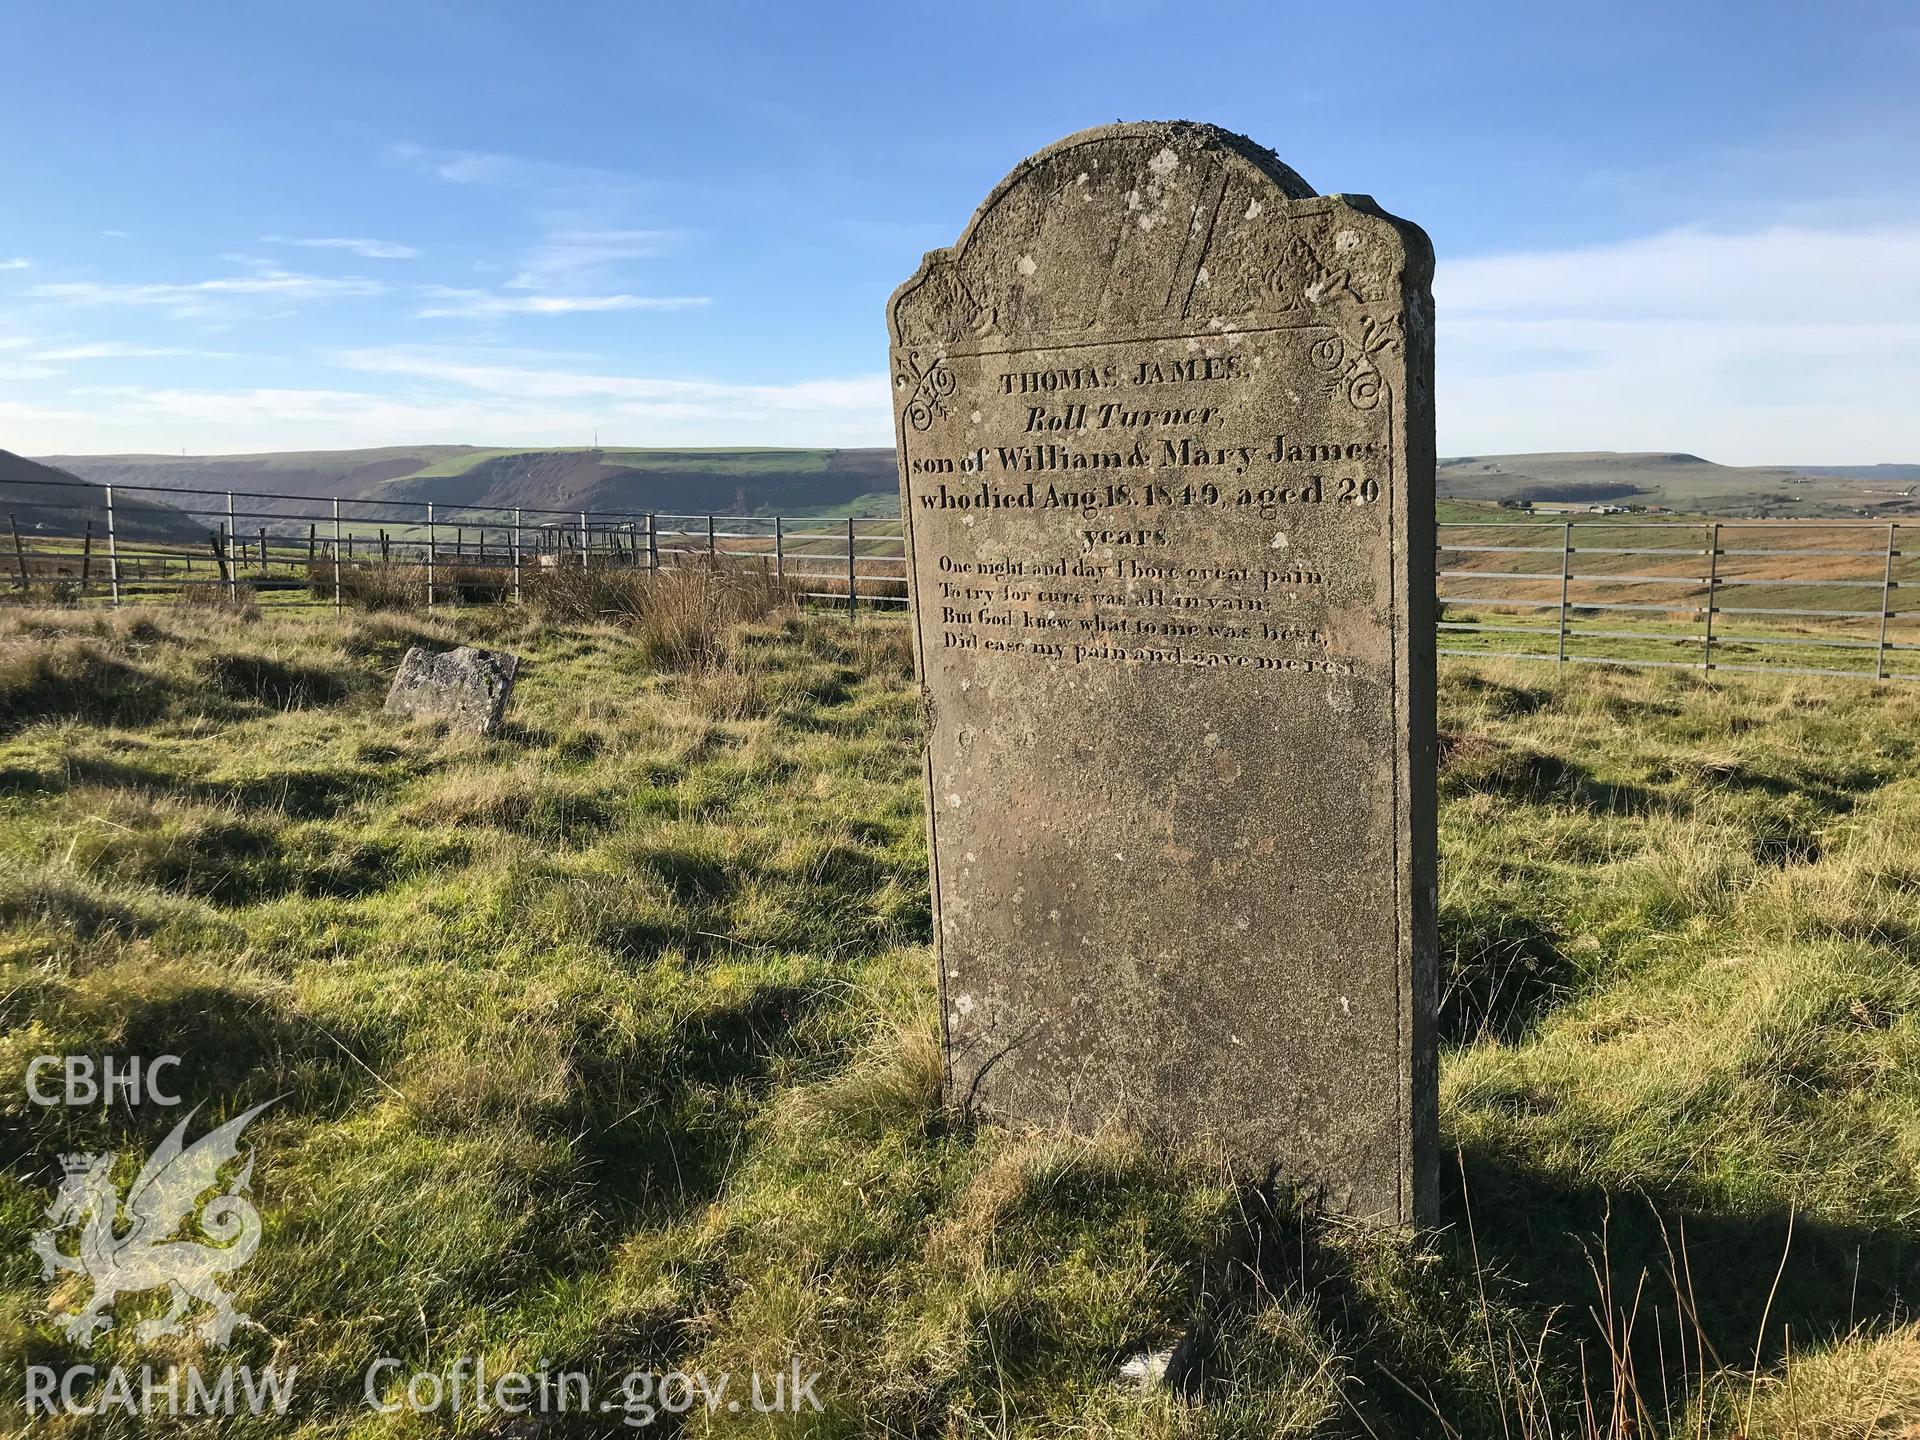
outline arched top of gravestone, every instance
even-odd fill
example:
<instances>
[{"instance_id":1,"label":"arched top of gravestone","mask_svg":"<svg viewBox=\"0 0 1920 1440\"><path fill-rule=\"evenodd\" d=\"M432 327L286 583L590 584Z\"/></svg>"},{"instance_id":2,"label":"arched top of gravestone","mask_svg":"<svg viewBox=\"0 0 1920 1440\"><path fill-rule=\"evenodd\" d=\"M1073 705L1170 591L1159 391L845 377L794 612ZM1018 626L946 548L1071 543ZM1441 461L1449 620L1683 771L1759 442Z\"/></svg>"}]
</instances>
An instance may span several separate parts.
<instances>
[{"instance_id":1,"label":"arched top of gravestone","mask_svg":"<svg viewBox=\"0 0 1920 1440\"><path fill-rule=\"evenodd\" d=\"M1119 123L1080 131L1023 160L983 202L954 246L930 252L888 305L892 341L899 348L931 347L955 355L1313 323L1397 297L1410 255L1431 263L1424 235L1358 196L1321 196L1271 151L1220 127L1186 121Z\"/></svg>"}]
</instances>

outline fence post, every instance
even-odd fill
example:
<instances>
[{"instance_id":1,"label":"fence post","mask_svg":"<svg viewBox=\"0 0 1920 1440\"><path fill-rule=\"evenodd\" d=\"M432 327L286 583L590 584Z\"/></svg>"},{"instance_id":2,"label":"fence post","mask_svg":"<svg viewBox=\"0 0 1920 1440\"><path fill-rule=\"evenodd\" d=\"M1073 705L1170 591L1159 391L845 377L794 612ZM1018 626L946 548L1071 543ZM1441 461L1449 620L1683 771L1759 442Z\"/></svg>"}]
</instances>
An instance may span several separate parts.
<instances>
[{"instance_id":1,"label":"fence post","mask_svg":"<svg viewBox=\"0 0 1920 1440\"><path fill-rule=\"evenodd\" d=\"M1885 568L1883 574L1882 601L1876 650L1875 671L1876 680L1885 679L1885 659L1888 625L1891 609L1892 570L1895 551L1897 522L1890 522L1887 527L1887 538Z\"/></svg>"},{"instance_id":2,"label":"fence post","mask_svg":"<svg viewBox=\"0 0 1920 1440\"><path fill-rule=\"evenodd\" d=\"M588 552L590 544L590 537L586 512L579 512L579 527L581 558L581 568L584 575L588 569Z\"/></svg>"},{"instance_id":3,"label":"fence post","mask_svg":"<svg viewBox=\"0 0 1920 1440\"><path fill-rule=\"evenodd\" d=\"M775 524L774 534L775 544L776 576L777 581L784 583L784 549L783 518L777 514L774 518Z\"/></svg>"},{"instance_id":4,"label":"fence post","mask_svg":"<svg viewBox=\"0 0 1920 1440\"><path fill-rule=\"evenodd\" d=\"M1703 639L1703 673L1710 675L1712 668L1712 653L1714 622L1717 601L1718 561L1720 550L1720 522L1713 522L1709 527L1709 574L1706 578L1708 587L1705 629Z\"/></svg>"},{"instance_id":5,"label":"fence post","mask_svg":"<svg viewBox=\"0 0 1920 1440\"><path fill-rule=\"evenodd\" d=\"M657 574L659 569L659 555L657 542L658 524L658 512L648 512L647 518L648 528L648 569L650 574Z\"/></svg>"},{"instance_id":6,"label":"fence post","mask_svg":"<svg viewBox=\"0 0 1920 1440\"><path fill-rule=\"evenodd\" d=\"M334 534L332 547L334 604L336 610L342 607L343 599L341 559L341 526L340 501L337 496L332 499L332 513Z\"/></svg>"},{"instance_id":7,"label":"fence post","mask_svg":"<svg viewBox=\"0 0 1920 1440\"><path fill-rule=\"evenodd\" d=\"M857 618L857 576L855 558L855 519L849 515L847 522L847 552L848 556L847 577L849 593L848 598L848 616L850 623Z\"/></svg>"},{"instance_id":8,"label":"fence post","mask_svg":"<svg viewBox=\"0 0 1920 1440\"><path fill-rule=\"evenodd\" d=\"M520 507L515 507L513 514L512 543L512 576L515 604L522 603L521 554L522 538L521 534L522 514Z\"/></svg>"},{"instance_id":9,"label":"fence post","mask_svg":"<svg viewBox=\"0 0 1920 1440\"><path fill-rule=\"evenodd\" d=\"M30 588L27 565L15 515L10 513L9 520L18 573L18 583L23 594Z\"/></svg>"},{"instance_id":10,"label":"fence post","mask_svg":"<svg viewBox=\"0 0 1920 1440\"><path fill-rule=\"evenodd\" d=\"M710 569L717 563L717 555L715 531L715 520L713 515L706 516Z\"/></svg>"},{"instance_id":11,"label":"fence post","mask_svg":"<svg viewBox=\"0 0 1920 1440\"><path fill-rule=\"evenodd\" d=\"M1557 629L1557 665L1563 665L1566 661L1568 607L1571 545L1571 522L1563 522L1563 539Z\"/></svg>"},{"instance_id":12,"label":"fence post","mask_svg":"<svg viewBox=\"0 0 1920 1440\"><path fill-rule=\"evenodd\" d=\"M426 502L428 541L426 570L427 607L431 611L435 605L435 554L437 542L433 502Z\"/></svg>"},{"instance_id":13,"label":"fence post","mask_svg":"<svg viewBox=\"0 0 1920 1440\"><path fill-rule=\"evenodd\" d=\"M89 588L91 569L91 557L93 538L93 526L90 519L85 522L82 562L80 581L80 594L83 600Z\"/></svg>"},{"instance_id":14,"label":"fence post","mask_svg":"<svg viewBox=\"0 0 1920 1440\"><path fill-rule=\"evenodd\" d=\"M233 550L239 545L236 524L233 492L227 491L226 497L227 522L221 546L223 565L227 578L229 601L237 604L237 566L234 562Z\"/></svg>"},{"instance_id":15,"label":"fence post","mask_svg":"<svg viewBox=\"0 0 1920 1440\"><path fill-rule=\"evenodd\" d=\"M111 603L116 607L121 603L120 588L120 575L118 562L112 486L107 484L104 488L111 591Z\"/></svg>"}]
</instances>

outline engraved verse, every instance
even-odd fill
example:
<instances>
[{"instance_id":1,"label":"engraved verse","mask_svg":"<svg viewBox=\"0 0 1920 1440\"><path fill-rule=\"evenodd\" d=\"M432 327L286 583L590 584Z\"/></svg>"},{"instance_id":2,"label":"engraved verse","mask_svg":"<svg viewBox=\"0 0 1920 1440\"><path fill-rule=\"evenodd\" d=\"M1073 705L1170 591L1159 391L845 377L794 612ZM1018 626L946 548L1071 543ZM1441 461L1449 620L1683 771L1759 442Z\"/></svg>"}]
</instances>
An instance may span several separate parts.
<instances>
[{"instance_id":1,"label":"engraved verse","mask_svg":"<svg viewBox=\"0 0 1920 1440\"><path fill-rule=\"evenodd\" d=\"M1355 662L1332 650L1322 569L1290 554L1289 530L1303 511L1376 507L1383 498L1384 443L1334 425L1240 433L1265 419L1244 393L1260 378L1255 357L1227 354L1127 358L1084 364L1023 366L1003 355L978 377L979 407L970 411L977 439L956 454L914 443L907 458L910 505L970 547L946 546L933 557L937 580L922 597L930 643L944 650L1023 655L1073 664L1137 663L1352 675ZM1192 556L1197 536L1240 521L1269 561L1231 564ZM941 384L945 410L967 412L966 386L951 375ZM1025 544L993 543L1005 528Z\"/></svg>"}]
</instances>

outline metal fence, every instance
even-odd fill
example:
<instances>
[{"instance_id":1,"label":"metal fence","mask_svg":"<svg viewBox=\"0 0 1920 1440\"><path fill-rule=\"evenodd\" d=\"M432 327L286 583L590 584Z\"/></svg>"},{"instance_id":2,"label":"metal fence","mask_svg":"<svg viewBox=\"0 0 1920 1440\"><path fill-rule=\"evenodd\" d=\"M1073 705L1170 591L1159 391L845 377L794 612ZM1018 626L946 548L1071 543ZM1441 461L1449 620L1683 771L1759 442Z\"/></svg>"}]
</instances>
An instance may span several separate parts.
<instances>
[{"instance_id":1,"label":"metal fence","mask_svg":"<svg viewBox=\"0 0 1920 1440\"><path fill-rule=\"evenodd\" d=\"M284 603L420 605L523 599L543 575L563 568L669 570L695 565L762 567L806 599L857 609L905 606L905 558L900 522L889 518L686 515L531 507L492 508L407 500L290 497L267 493L19 480L26 497L8 517L12 592L20 598L60 602L255 599Z\"/></svg>"},{"instance_id":2,"label":"metal fence","mask_svg":"<svg viewBox=\"0 0 1920 1440\"><path fill-rule=\"evenodd\" d=\"M20 481L9 522L12 594L26 600L88 603L257 598L284 603L420 605L523 599L548 571L624 567L656 573L692 565L763 567L810 601L843 608L902 608L907 604L905 547L898 518L688 515L531 507L487 508L405 500L292 497L268 493ZM1920 602L1905 608L1902 597L1920 592L1920 551L1905 544L1916 525L1897 521L1674 521L1586 517L1443 522L1437 530L1440 655L1682 669L1920 679Z\"/></svg>"},{"instance_id":3,"label":"metal fence","mask_svg":"<svg viewBox=\"0 0 1920 1440\"><path fill-rule=\"evenodd\" d=\"M1594 519L1448 523L1439 526L1438 589L1441 655L1501 656L1519 660L1765 673L1845 675L1890 680L1920 679L1920 608L1903 608L1902 598L1920 588L1920 554L1903 543L1915 526L1873 521L1675 521Z\"/></svg>"}]
</instances>

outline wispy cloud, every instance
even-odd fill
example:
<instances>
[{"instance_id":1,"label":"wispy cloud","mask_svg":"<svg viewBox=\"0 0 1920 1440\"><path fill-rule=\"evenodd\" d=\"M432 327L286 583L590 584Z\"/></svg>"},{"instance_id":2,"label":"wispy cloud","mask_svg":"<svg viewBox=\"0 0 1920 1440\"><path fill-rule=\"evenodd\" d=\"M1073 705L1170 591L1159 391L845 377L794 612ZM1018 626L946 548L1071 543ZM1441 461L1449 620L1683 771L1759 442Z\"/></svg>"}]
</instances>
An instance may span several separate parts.
<instances>
[{"instance_id":1,"label":"wispy cloud","mask_svg":"<svg viewBox=\"0 0 1920 1440\"><path fill-rule=\"evenodd\" d=\"M22 257L15 257L6 259L0 259L0 270L17 270L29 268L32 263L29 259Z\"/></svg>"},{"instance_id":2,"label":"wispy cloud","mask_svg":"<svg viewBox=\"0 0 1920 1440\"><path fill-rule=\"evenodd\" d=\"M261 236L261 243L346 251L362 258L395 260L418 258L422 253L418 248L399 243L370 238L328 237L297 238L280 235Z\"/></svg>"},{"instance_id":3,"label":"wispy cloud","mask_svg":"<svg viewBox=\"0 0 1920 1440\"><path fill-rule=\"evenodd\" d=\"M200 453L230 453L295 448L332 448L446 441L508 446L585 444L596 429L605 443L667 446L727 444L844 446L886 444L890 432L888 386L884 375L770 386L598 377L597 392L581 377L549 376L516 389L510 371L472 376L484 384L444 389L451 376L401 369L369 352L361 369L409 378L413 383L391 389L271 388L236 390L100 386L45 405L0 398L0 424L26 453L98 453L108 449L188 448Z\"/></svg>"},{"instance_id":4,"label":"wispy cloud","mask_svg":"<svg viewBox=\"0 0 1920 1440\"><path fill-rule=\"evenodd\" d=\"M529 253L509 287L540 289L557 282L577 282L622 262L660 256L678 236L677 232L659 229L589 229L554 231Z\"/></svg>"},{"instance_id":5,"label":"wispy cloud","mask_svg":"<svg viewBox=\"0 0 1920 1440\"><path fill-rule=\"evenodd\" d=\"M33 298L81 306L170 306L178 314L201 314L215 301L261 297L298 301L332 300L383 295L387 287L379 281L357 277L325 277L280 270L264 270L254 274L180 283L64 282L36 285L27 292Z\"/></svg>"},{"instance_id":6,"label":"wispy cloud","mask_svg":"<svg viewBox=\"0 0 1920 1440\"><path fill-rule=\"evenodd\" d=\"M1691 450L1730 463L1863 463L1920 458L1920 420L1891 398L1920 390L1920 227L1840 230L1781 227L1731 235L1694 227L1608 245L1477 257L1443 262L1435 281L1439 336L1438 412L1442 453L1544 450Z\"/></svg>"},{"instance_id":7,"label":"wispy cloud","mask_svg":"<svg viewBox=\"0 0 1920 1440\"><path fill-rule=\"evenodd\" d=\"M659 186L641 177L595 167L553 162L494 152L440 149L407 142L390 148L389 159L439 183L496 189L516 197L528 222L545 232L513 268L509 289L613 289L618 285L613 273L624 263L662 256L684 232L650 223L660 206Z\"/></svg>"},{"instance_id":8,"label":"wispy cloud","mask_svg":"<svg viewBox=\"0 0 1920 1440\"><path fill-rule=\"evenodd\" d=\"M594 167L538 160L495 152L441 148L403 141L388 148L388 158L397 164L446 183L491 186L530 190L557 191L585 189L633 189L638 183L630 177Z\"/></svg>"},{"instance_id":9,"label":"wispy cloud","mask_svg":"<svg viewBox=\"0 0 1920 1440\"><path fill-rule=\"evenodd\" d=\"M1744 319L1882 316L1920 300L1920 228L1826 230L1780 227L1742 234L1719 234L1702 227L1684 227L1660 234L1599 246L1476 257L1447 262L1436 280L1436 298L1445 311L1487 314L1551 308L1555 313L1617 319L1635 315L1661 318L1737 316Z\"/></svg>"},{"instance_id":10,"label":"wispy cloud","mask_svg":"<svg viewBox=\"0 0 1920 1440\"><path fill-rule=\"evenodd\" d=\"M709 296L663 297L626 294L594 295L556 295L533 293L507 295L481 290L466 290L443 287L426 287L422 292L431 302L416 311L416 318L481 318L514 315L552 315L642 310L675 311L709 305Z\"/></svg>"},{"instance_id":11,"label":"wispy cloud","mask_svg":"<svg viewBox=\"0 0 1920 1440\"><path fill-rule=\"evenodd\" d=\"M109 341L50 347L33 352L32 359L48 362L179 357L225 359L237 358L232 353L170 346L147 346L129 343Z\"/></svg>"},{"instance_id":12,"label":"wispy cloud","mask_svg":"<svg viewBox=\"0 0 1920 1440\"><path fill-rule=\"evenodd\" d=\"M892 414L886 374L864 374L843 380L800 380L791 384L738 384L716 380L687 380L520 365L496 365L463 353L399 346L341 351L333 359L345 369L444 382L508 399L599 399L713 411L799 411L850 415L875 422L883 435Z\"/></svg>"}]
</instances>

